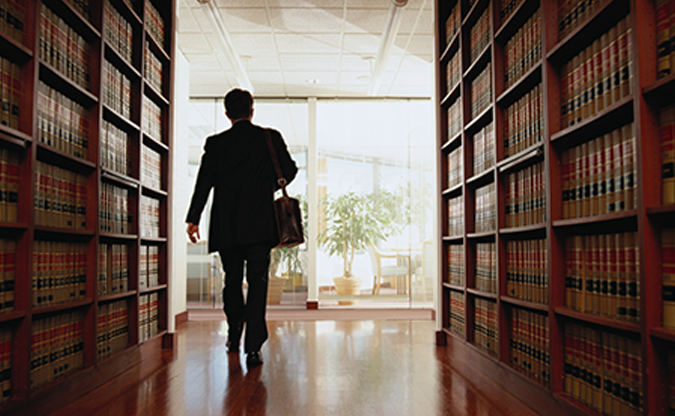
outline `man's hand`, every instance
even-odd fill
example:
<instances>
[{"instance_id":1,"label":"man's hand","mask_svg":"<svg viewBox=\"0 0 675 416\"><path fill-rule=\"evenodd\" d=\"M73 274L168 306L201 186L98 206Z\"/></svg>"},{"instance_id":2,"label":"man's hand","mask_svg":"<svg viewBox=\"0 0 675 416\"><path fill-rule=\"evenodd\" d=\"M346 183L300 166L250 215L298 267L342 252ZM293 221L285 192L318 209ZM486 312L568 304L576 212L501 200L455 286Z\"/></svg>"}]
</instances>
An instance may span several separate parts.
<instances>
[{"instance_id":1,"label":"man's hand","mask_svg":"<svg viewBox=\"0 0 675 416\"><path fill-rule=\"evenodd\" d=\"M187 229L187 233L189 238L192 243L196 243L200 238L199 230L199 226L192 223L188 223Z\"/></svg>"}]
</instances>

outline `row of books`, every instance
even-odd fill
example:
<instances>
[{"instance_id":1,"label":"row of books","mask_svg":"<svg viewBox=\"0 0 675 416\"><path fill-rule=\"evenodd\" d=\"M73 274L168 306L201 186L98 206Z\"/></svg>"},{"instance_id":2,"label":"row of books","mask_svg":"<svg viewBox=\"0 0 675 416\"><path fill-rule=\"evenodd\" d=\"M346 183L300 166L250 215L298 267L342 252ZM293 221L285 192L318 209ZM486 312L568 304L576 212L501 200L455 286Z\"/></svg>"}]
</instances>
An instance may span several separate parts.
<instances>
[{"instance_id":1,"label":"row of books","mask_svg":"<svg viewBox=\"0 0 675 416\"><path fill-rule=\"evenodd\" d=\"M88 159L88 138L89 122L88 118L89 114L85 108L59 91L40 81L38 86L37 109L37 133L40 141L59 150L80 158Z\"/></svg>"},{"instance_id":2,"label":"row of books","mask_svg":"<svg viewBox=\"0 0 675 416\"><path fill-rule=\"evenodd\" d=\"M15 307L15 289L16 267L16 240L1 238L0 241L0 314L14 311Z\"/></svg>"},{"instance_id":3,"label":"row of books","mask_svg":"<svg viewBox=\"0 0 675 416\"><path fill-rule=\"evenodd\" d=\"M159 285L159 247L154 245L141 245L139 256L140 260L139 277L139 289L143 289L155 287Z\"/></svg>"},{"instance_id":4,"label":"row of books","mask_svg":"<svg viewBox=\"0 0 675 416\"><path fill-rule=\"evenodd\" d=\"M510 333L509 340L509 362L518 370L544 386L548 386L550 382L549 329L547 316L542 314L518 308L513 308L510 315L509 326Z\"/></svg>"},{"instance_id":5,"label":"row of books","mask_svg":"<svg viewBox=\"0 0 675 416\"><path fill-rule=\"evenodd\" d=\"M7 59L0 56L0 80L2 89L1 93L0 124L16 129L19 128L20 100L21 92L21 69L19 65Z\"/></svg>"},{"instance_id":6,"label":"row of books","mask_svg":"<svg viewBox=\"0 0 675 416\"><path fill-rule=\"evenodd\" d=\"M496 227L496 187L494 182L491 183L475 190L475 232L477 233L495 231Z\"/></svg>"},{"instance_id":7,"label":"row of books","mask_svg":"<svg viewBox=\"0 0 675 416\"><path fill-rule=\"evenodd\" d=\"M542 44L541 31L541 15L539 7L534 13L517 31L506 43L504 50L504 70L505 88L508 88L521 78L526 72L537 64L541 59Z\"/></svg>"},{"instance_id":8,"label":"row of books","mask_svg":"<svg viewBox=\"0 0 675 416\"><path fill-rule=\"evenodd\" d=\"M500 0L500 19L503 24L517 7L524 1L522 0Z\"/></svg>"},{"instance_id":9,"label":"row of books","mask_svg":"<svg viewBox=\"0 0 675 416\"><path fill-rule=\"evenodd\" d=\"M504 109L504 127L505 137L504 141L505 157L513 156L537 143L542 142L545 135L544 130L544 109L543 88L542 84L538 84L521 98Z\"/></svg>"},{"instance_id":10,"label":"row of books","mask_svg":"<svg viewBox=\"0 0 675 416\"><path fill-rule=\"evenodd\" d=\"M670 105L661 109L659 114L661 153L661 159L662 199L663 204L675 204L675 105Z\"/></svg>"},{"instance_id":11,"label":"row of books","mask_svg":"<svg viewBox=\"0 0 675 416\"><path fill-rule=\"evenodd\" d=\"M37 160L35 178L35 195L34 199L35 211L34 221L37 225L68 229L82 230L86 229L87 197L87 177L81 174L46 163Z\"/></svg>"},{"instance_id":12,"label":"row of books","mask_svg":"<svg viewBox=\"0 0 675 416\"><path fill-rule=\"evenodd\" d=\"M597 411L609 416L636 415L642 414L643 405L642 398L642 358L640 341L610 332L576 324L566 323L565 328L564 391L575 399Z\"/></svg>"},{"instance_id":13,"label":"row of books","mask_svg":"<svg viewBox=\"0 0 675 416\"><path fill-rule=\"evenodd\" d=\"M43 318L34 319L32 324L31 339L31 368L30 381L32 390L36 388L83 366L84 362L84 321L85 313L81 311L64 313Z\"/></svg>"},{"instance_id":14,"label":"row of books","mask_svg":"<svg viewBox=\"0 0 675 416\"><path fill-rule=\"evenodd\" d=\"M461 28L461 13L460 6L461 2L457 1L450 11L445 23L445 34L446 44L448 44L454 36Z\"/></svg>"},{"instance_id":15,"label":"row of books","mask_svg":"<svg viewBox=\"0 0 675 416\"><path fill-rule=\"evenodd\" d=\"M162 182L161 179L161 154L146 146L142 146L141 153L141 182L145 185L157 189L161 189Z\"/></svg>"},{"instance_id":16,"label":"row of books","mask_svg":"<svg viewBox=\"0 0 675 416\"><path fill-rule=\"evenodd\" d=\"M464 199L463 194L459 196L448 200L448 236L459 236L463 235L464 231Z\"/></svg>"},{"instance_id":17,"label":"row of books","mask_svg":"<svg viewBox=\"0 0 675 416\"><path fill-rule=\"evenodd\" d=\"M463 175L463 158L462 147L459 147L449 153L447 157L448 171L448 188L452 188L462 183Z\"/></svg>"},{"instance_id":18,"label":"row of books","mask_svg":"<svg viewBox=\"0 0 675 416\"><path fill-rule=\"evenodd\" d=\"M159 331L158 295L158 292L145 295L141 295L139 302L139 343L146 341L156 335Z\"/></svg>"},{"instance_id":19,"label":"row of books","mask_svg":"<svg viewBox=\"0 0 675 416\"><path fill-rule=\"evenodd\" d=\"M4 148L0 148L0 222L18 222L18 202L19 180L19 154L15 151Z\"/></svg>"},{"instance_id":20,"label":"row of books","mask_svg":"<svg viewBox=\"0 0 675 416\"><path fill-rule=\"evenodd\" d=\"M464 293L452 290L450 291L449 320L449 326L451 331L463 337L465 334L465 306Z\"/></svg>"},{"instance_id":21,"label":"row of books","mask_svg":"<svg viewBox=\"0 0 675 416\"><path fill-rule=\"evenodd\" d=\"M636 177L637 179L636 142L632 123L562 152L562 188L563 218L579 218L637 209Z\"/></svg>"},{"instance_id":22,"label":"row of books","mask_svg":"<svg viewBox=\"0 0 675 416\"><path fill-rule=\"evenodd\" d=\"M482 291L492 293L497 293L497 257L496 246L494 242L488 243L476 243L475 270L475 288Z\"/></svg>"},{"instance_id":23,"label":"row of books","mask_svg":"<svg viewBox=\"0 0 675 416\"><path fill-rule=\"evenodd\" d=\"M26 5L23 1L15 0L0 0L0 31L6 34L18 42L22 44L24 33L24 25L26 14Z\"/></svg>"},{"instance_id":24,"label":"row of books","mask_svg":"<svg viewBox=\"0 0 675 416\"><path fill-rule=\"evenodd\" d=\"M565 242L565 306L579 311L637 323L640 319L640 292L639 243L635 232L580 236L567 236Z\"/></svg>"},{"instance_id":25,"label":"row of books","mask_svg":"<svg viewBox=\"0 0 675 416\"><path fill-rule=\"evenodd\" d=\"M675 228L665 228L661 230L661 265L662 291L663 313L663 327L669 329L675 330Z\"/></svg>"},{"instance_id":26,"label":"row of books","mask_svg":"<svg viewBox=\"0 0 675 416\"><path fill-rule=\"evenodd\" d=\"M131 80L127 77L110 62L106 60L103 62L102 87L102 100L104 105L116 112L123 117L127 119L131 119L131 103L132 99Z\"/></svg>"},{"instance_id":27,"label":"row of books","mask_svg":"<svg viewBox=\"0 0 675 416\"><path fill-rule=\"evenodd\" d=\"M160 237L160 200L143 195L141 195L140 206L140 219L139 228L141 237L155 238Z\"/></svg>"},{"instance_id":28,"label":"row of books","mask_svg":"<svg viewBox=\"0 0 675 416\"><path fill-rule=\"evenodd\" d=\"M12 376L12 328L2 328L0 331L0 390L2 393L0 397L0 404L10 400L12 396L11 382Z\"/></svg>"},{"instance_id":29,"label":"row of books","mask_svg":"<svg viewBox=\"0 0 675 416\"><path fill-rule=\"evenodd\" d=\"M455 286L464 286L465 278L464 255L464 245L450 245L447 247L448 261L448 266L447 270L448 274L448 283Z\"/></svg>"},{"instance_id":30,"label":"row of books","mask_svg":"<svg viewBox=\"0 0 675 416\"><path fill-rule=\"evenodd\" d=\"M475 77L471 82L471 110L470 112L472 120L474 118L487 108L488 108L491 103L492 97L492 83L491 79L492 67L491 62L488 63L484 70Z\"/></svg>"},{"instance_id":31,"label":"row of books","mask_svg":"<svg viewBox=\"0 0 675 416\"><path fill-rule=\"evenodd\" d=\"M32 279L33 293L33 307L43 307L71 302L86 298L87 245L83 243L76 243L36 240L34 244L33 253L33 275Z\"/></svg>"},{"instance_id":32,"label":"row of books","mask_svg":"<svg viewBox=\"0 0 675 416\"><path fill-rule=\"evenodd\" d=\"M470 62L473 63L490 42L491 34L491 7L486 7L483 12L471 28L469 41L470 51Z\"/></svg>"},{"instance_id":33,"label":"row of books","mask_svg":"<svg viewBox=\"0 0 675 416\"><path fill-rule=\"evenodd\" d=\"M99 221L100 231L105 233L122 234L128 234L132 233L131 227L133 218L130 208L131 206L129 199L129 190L106 182L101 182L101 189L99 207Z\"/></svg>"},{"instance_id":34,"label":"row of books","mask_svg":"<svg viewBox=\"0 0 675 416\"><path fill-rule=\"evenodd\" d=\"M109 0L106 0L104 8L104 36L107 41L127 62L131 63L133 58L133 28L130 22L126 20L112 4Z\"/></svg>"},{"instance_id":35,"label":"row of books","mask_svg":"<svg viewBox=\"0 0 675 416\"><path fill-rule=\"evenodd\" d=\"M99 303L98 307L97 324L97 359L100 361L119 351L124 350L129 344L129 317L127 300L121 300L107 303Z\"/></svg>"},{"instance_id":36,"label":"row of books","mask_svg":"<svg viewBox=\"0 0 675 416\"><path fill-rule=\"evenodd\" d=\"M533 239L531 240L511 240L506 243L506 292L510 297L543 304L548 304L548 291L549 281L548 277L547 246L547 239Z\"/></svg>"},{"instance_id":37,"label":"row of books","mask_svg":"<svg viewBox=\"0 0 675 416\"><path fill-rule=\"evenodd\" d=\"M473 136L473 174L476 175L483 173L493 167L495 163L495 143L496 143L494 127L493 123L489 123L484 127L477 131Z\"/></svg>"},{"instance_id":38,"label":"row of books","mask_svg":"<svg viewBox=\"0 0 675 416\"><path fill-rule=\"evenodd\" d=\"M499 345L498 338L498 325L497 302L487 299L475 298L474 335L474 343L492 356L498 356Z\"/></svg>"},{"instance_id":39,"label":"row of books","mask_svg":"<svg viewBox=\"0 0 675 416\"><path fill-rule=\"evenodd\" d=\"M42 60L83 88L88 89L90 85L90 74L89 67L90 57L89 46L85 39L52 10L42 2L40 12L40 24L39 55Z\"/></svg>"},{"instance_id":40,"label":"row of books","mask_svg":"<svg viewBox=\"0 0 675 416\"><path fill-rule=\"evenodd\" d=\"M670 349L668 352L668 371L669 393L669 415L675 414L675 350Z\"/></svg>"},{"instance_id":41,"label":"row of books","mask_svg":"<svg viewBox=\"0 0 675 416\"><path fill-rule=\"evenodd\" d=\"M72 6L84 17L88 20L91 18L91 10L90 5L88 0L66 0L66 2Z\"/></svg>"},{"instance_id":42,"label":"row of books","mask_svg":"<svg viewBox=\"0 0 675 416\"><path fill-rule=\"evenodd\" d=\"M165 47L165 27L163 18L159 12L152 3L151 1L145 1L145 19L146 27L149 33L153 36L160 46Z\"/></svg>"},{"instance_id":43,"label":"row of books","mask_svg":"<svg viewBox=\"0 0 675 416\"><path fill-rule=\"evenodd\" d=\"M562 39L574 30L578 25L582 23L600 7L609 0L564 0L559 2L559 10L558 14L559 22L559 39Z\"/></svg>"},{"instance_id":44,"label":"row of books","mask_svg":"<svg viewBox=\"0 0 675 416\"><path fill-rule=\"evenodd\" d=\"M162 114L159 106L146 96L144 96L143 99L142 128L144 133L150 137L158 141L162 142Z\"/></svg>"},{"instance_id":45,"label":"row of books","mask_svg":"<svg viewBox=\"0 0 675 416\"><path fill-rule=\"evenodd\" d=\"M129 249L127 245L121 244L99 244L98 276L97 291L99 296L103 295L128 292L129 288L130 267L129 266Z\"/></svg>"},{"instance_id":46,"label":"row of books","mask_svg":"<svg viewBox=\"0 0 675 416\"><path fill-rule=\"evenodd\" d=\"M100 159L100 166L124 175L131 175L130 138L128 133L107 120L102 120L102 133L99 145L101 154Z\"/></svg>"},{"instance_id":47,"label":"row of books","mask_svg":"<svg viewBox=\"0 0 675 416\"><path fill-rule=\"evenodd\" d=\"M144 70L144 77L147 82L160 93L162 92L163 76L163 64L155 55L150 49L149 45L146 41L145 49Z\"/></svg>"},{"instance_id":48,"label":"row of books","mask_svg":"<svg viewBox=\"0 0 675 416\"><path fill-rule=\"evenodd\" d=\"M675 1L669 0L656 0L657 39L657 75L659 79L672 73L675 69Z\"/></svg>"},{"instance_id":49,"label":"row of books","mask_svg":"<svg viewBox=\"0 0 675 416\"><path fill-rule=\"evenodd\" d=\"M543 160L518 171L509 173L504 177L505 201L505 220L507 228L518 227L539 224L545 222L546 206L546 197L545 166Z\"/></svg>"},{"instance_id":50,"label":"row of books","mask_svg":"<svg viewBox=\"0 0 675 416\"><path fill-rule=\"evenodd\" d=\"M447 136L448 140L449 140L461 132L462 128L462 101L460 96L448 109L447 112L447 121L448 125L447 132Z\"/></svg>"},{"instance_id":51,"label":"row of books","mask_svg":"<svg viewBox=\"0 0 675 416\"><path fill-rule=\"evenodd\" d=\"M596 39L568 62L563 65L560 71L561 122L562 128L573 125L601 111L616 102L631 94L633 78L630 14L609 30Z\"/></svg>"},{"instance_id":52,"label":"row of books","mask_svg":"<svg viewBox=\"0 0 675 416\"><path fill-rule=\"evenodd\" d=\"M458 50L448 62L446 66L446 92L448 93L461 81L462 75L461 58L461 54Z\"/></svg>"}]
</instances>

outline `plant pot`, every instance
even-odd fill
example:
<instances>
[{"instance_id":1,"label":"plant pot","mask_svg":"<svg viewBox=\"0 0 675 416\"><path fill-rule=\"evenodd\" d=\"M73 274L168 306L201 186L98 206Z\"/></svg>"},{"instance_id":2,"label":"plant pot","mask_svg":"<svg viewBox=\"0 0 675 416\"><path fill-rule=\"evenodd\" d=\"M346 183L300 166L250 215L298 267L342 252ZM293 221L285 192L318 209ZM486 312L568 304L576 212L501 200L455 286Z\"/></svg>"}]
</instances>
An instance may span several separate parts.
<instances>
[{"instance_id":1,"label":"plant pot","mask_svg":"<svg viewBox=\"0 0 675 416\"><path fill-rule=\"evenodd\" d=\"M284 286L286 279L282 278L273 277L269 278L267 298L267 305L278 305L280 304Z\"/></svg>"},{"instance_id":2,"label":"plant pot","mask_svg":"<svg viewBox=\"0 0 675 416\"><path fill-rule=\"evenodd\" d=\"M342 277L338 277L333 279L336 289L337 295L360 295L360 288L362 283L362 279L348 278ZM352 305L356 304L359 300L339 300L338 303L340 305Z\"/></svg>"}]
</instances>

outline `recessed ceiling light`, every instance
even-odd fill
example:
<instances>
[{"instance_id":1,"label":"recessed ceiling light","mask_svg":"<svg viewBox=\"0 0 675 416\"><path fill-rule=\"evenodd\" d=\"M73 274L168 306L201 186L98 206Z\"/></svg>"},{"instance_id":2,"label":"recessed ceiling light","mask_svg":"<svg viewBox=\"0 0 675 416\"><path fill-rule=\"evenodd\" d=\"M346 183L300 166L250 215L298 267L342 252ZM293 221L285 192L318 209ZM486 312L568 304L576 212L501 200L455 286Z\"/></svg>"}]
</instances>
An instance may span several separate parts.
<instances>
[{"instance_id":1,"label":"recessed ceiling light","mask_svg":"<svg viewBox=\"0 0 675 416\"><path fill-rule=\"evenodd\" d=\"M306 78L306 83L311 84L320 84L321 82L321 80L320 79L312 78L308 78L307 80Z\"/></svg>"},{"instance_id":2,"label":"recessed ceiling light","mask_svg":"<svg viewBox=\"0 0 675 416\"><path fill-rule=\"evenodd\" d=\"M367 82L371 80L371 76L369 75L360 75L355 78L359 81Z\"/></svg>"}]
</instances>

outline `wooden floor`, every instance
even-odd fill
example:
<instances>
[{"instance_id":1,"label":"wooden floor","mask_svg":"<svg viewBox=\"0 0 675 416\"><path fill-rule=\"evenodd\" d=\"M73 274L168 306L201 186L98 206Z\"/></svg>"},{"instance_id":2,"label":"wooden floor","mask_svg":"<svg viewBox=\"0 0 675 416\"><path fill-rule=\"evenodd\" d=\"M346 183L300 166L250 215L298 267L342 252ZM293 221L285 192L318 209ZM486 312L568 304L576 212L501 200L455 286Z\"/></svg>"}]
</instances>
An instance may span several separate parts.
<instances>
[{"instance_id":1,"label":"wooden floor","mask_svg":"<svg viewBox=\"0 0 675 416\"><path fill-rule=\"evenodd\" d=\"M167 365L147 378L141 380L133 369L53 415L148 415L204 416L211 415L338 415L391 416L400 415L431 416L435 415L532 416L533 412L487 380L480 385L473 384L452 369L452 361L444 348L435 347L434 321L355 321L269 322L270 338L263 349L264 365L248 371L243 355L228 354L224 346L227 335L226 322L187 322L178 329L178 347L175 353L167 352Z\"/></svg>"}]
</instances>

